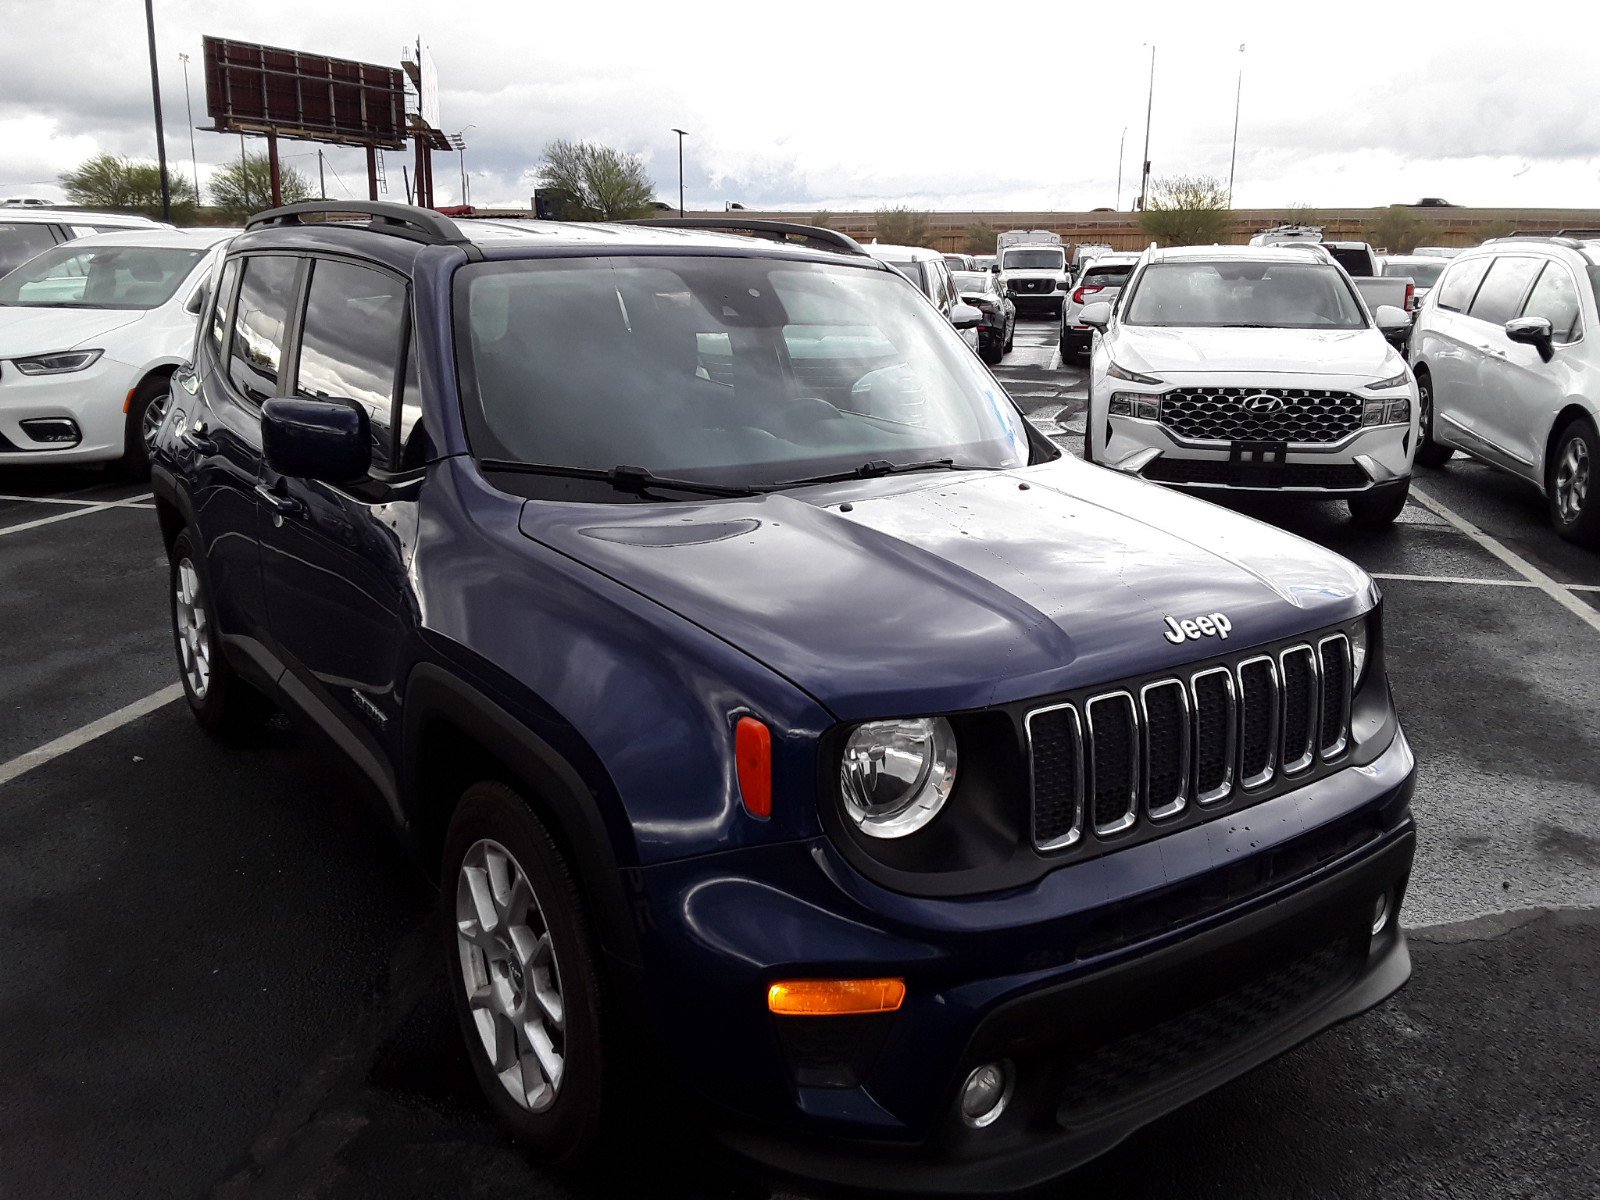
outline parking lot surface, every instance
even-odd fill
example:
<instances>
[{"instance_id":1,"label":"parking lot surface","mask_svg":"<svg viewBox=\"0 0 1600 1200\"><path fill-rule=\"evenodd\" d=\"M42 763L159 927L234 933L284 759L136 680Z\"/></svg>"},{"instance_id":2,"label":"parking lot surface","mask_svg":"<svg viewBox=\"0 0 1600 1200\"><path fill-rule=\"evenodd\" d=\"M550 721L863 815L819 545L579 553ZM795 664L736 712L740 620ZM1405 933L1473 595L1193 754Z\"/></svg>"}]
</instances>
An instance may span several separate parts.
<instances>
[{"instance_id":1,"label":"parking lot surface","mask_svg":"<svg viewBox=\"0 0 1600 1200\"><path fill-rule=\"evenodd\" d=\"M368 813L365 787L312 739L280 719L247 743L217 744L194 726L177 695L168 631L166 566L146 487L87 470L0 477L0 803L0 923L8 933L1 985L0 1195L613 1196L760 1195L678 1143L669 1126L637 1129L604 1174L572 1181L537 1172L489 1119L460 1048L435 960L431 889ZM1377 575L1384 591L1388 664L1405 728L1419 758L1419 851L1404 919L1412 934L1415 978L1389 1003L1154 1125L1050 1191L1059 1196L1345 1197L1354 1195L1568 1197L1600 1195L1600 1110L1592 1088L1600 1036L1600 557L1558 540L1531 488L1461 459L1418 475L1412 503L1391 531L1357 531L1335 505L1246 509L1349 556ZM1039 426L1077 452L1083 431L1082 369L1058 361L1050 322L1029 321L997 373Z\"/></svg>"}]
</instances>

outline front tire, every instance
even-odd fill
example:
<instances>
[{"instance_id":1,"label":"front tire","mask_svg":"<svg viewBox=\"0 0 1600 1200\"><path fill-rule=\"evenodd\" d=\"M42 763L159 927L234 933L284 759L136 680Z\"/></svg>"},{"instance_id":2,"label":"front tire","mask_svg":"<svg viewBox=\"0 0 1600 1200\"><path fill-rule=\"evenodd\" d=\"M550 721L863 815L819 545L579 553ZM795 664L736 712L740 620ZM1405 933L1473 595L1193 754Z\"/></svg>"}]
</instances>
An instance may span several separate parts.
<instances>
[{"instance_id":1,"label":"front tire","mask_svg":"<svg viewBox=\"0 0 1600 1200\"><path fill-rule=\"evenodd\" d=\"M991 342L980 347L980 357L986 364L995 365L1000 363L1004 355L1003 343Z\"/></svg>"},{"instance_id":2,"label":"front tire","mask_svg":"<svg viewBox=\"0 0 1600 1200\"><path fill-rule=\"evenodd\" d=\"M123 474L134 479L148 478L150 471L150 452L155 433L161 422L170 399L171 376L159 375L145 380L135 390L125 418L124 451L118 465Z\"/></svg>"},{"instance_id":3,"label":"front tire","mask_svg":"<svg viewBox=\"0 0 1600 1200\"><path fill-rule=\"evenodd\" d=\"M1440 467L1454 455L1454 448L1438 443L1433 437L1434 401L1431 377L1425 370L1417 373L1420 439L1415 459L1419 464L1430 467Z\"/></svg>"},{"instance_id":4,"label":"front tire","mask_svg":"<svg viewBox=\"0 0 1600 1200\"><path fill-rule=\"evenodd\" d=\"M176 537L169 553L169 587L174 645L181 683L191 712L200 726L211 733L231 731L259 723L270 710L265 698L238 675L224 657L202 556L185 530Z\"/></svg>"},{"instance_id":5,"label":"front tire","mask_svg":"<svg viewBox=\"0 0 1600 1200\"><path fill-rule=\"evenodd\" d=\"M1013 314L1008 324L1003 348L1004 352L1009 353L1014 349L1014 338L1016 322L1016 316Z\"/></svg>"},{"instance_id":6,"label":"front tire","mask_svg":"<svg viewBox=\"0 0 1600 1200\"><path fill-rule=\"evenodd\" d=\"M1397 486L1388 487L1348 498L1347 503L1353 522L1359 526L1369 528L1382 528L1391 525L1403 511L1408 500L1409 480Z\"/></svg>"},{"instance_id":7,"label":"front tire","mask_svg":"<svg viewBox=\"0 0 1600 1200\"><path fill-rule=\"evenodd\" d=\"M550 833L521 796L502 783L485 781L467 788L454 812L446 838L441 890L443 946L453 1003L474 1072L490 1107L521 1144L549 1166L571 1169L585 1163L602 1137L612 1066L604 1050L600 958L573 875Z\"/></svg>"},{"instance_id":8,"label":"front tire","mask_svg":"<svg viewBox=\"0 0 1600 1200\"><path fill-rule=\"evenodd\" d=\"M1558 436L1550 463L1546 489L1552 523L1561 537L1580 545L1600 548L1600 499L1597 495L1595 469L1600 450L1600 439L1593 424L1584 417L1575 417L1564 426Z\"/></svg>"}]
</instances>

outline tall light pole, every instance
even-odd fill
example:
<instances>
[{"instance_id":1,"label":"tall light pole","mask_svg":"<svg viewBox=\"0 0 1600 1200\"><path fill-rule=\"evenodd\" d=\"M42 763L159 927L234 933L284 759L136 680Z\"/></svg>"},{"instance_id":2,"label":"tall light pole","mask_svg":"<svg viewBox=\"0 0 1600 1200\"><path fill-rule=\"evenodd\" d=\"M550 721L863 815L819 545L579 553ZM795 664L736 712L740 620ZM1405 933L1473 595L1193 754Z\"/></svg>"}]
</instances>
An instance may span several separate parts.
<instances>
[{"instance_id":1,"label":"tall light pole","mask_svg":"<svg viewBox=\"0 0 1600 1200\"><path fill-rule=\"evenodd\" d=\"M671 130L678 135L678 166L680 199L679 208L680 221L685 216L684 197L683 139L686 135L686 131L675 127Z\"/></svg>"},{"instance_id":2,"label":"tall light pole","mask_svg":"<svg viewBox=\"0 0 1600 1200\"><path fill-rule=\"evenodd\" d=\"M185 53L180 53L179 57L183 66L184 74L186 103L189 131L189 139L191 143L191 166L195 192L196 205L200 204L200 193L197 168L197 159L195 149L194 128L189 80L189 55Z\"/></svg>"},{"instance_id":3,"label":"tall light pole","mask_svg":"<svg viewBox=\"0 0 1600 1200\"><path fill-rule=\"evenodd\" d=\"M1242 80L1243 56L1246 44L1240 43L1239 48L1240 57L1236 87L1236 104L1232 146L1230 157L1230 169L1228 189L1228 204L1231 209L1233 202L1234 186L1241 99L1242 95Z\"/></svg>"},{"instance_id":4,"label":"tall light pole","mask_svg":"<svg viewBox=\"0 0 1600 1200\"><path fill-rule=\"evenodd\" d=\"M458 162L461 178L461 204L470 205L470 193L469 182L464 163L465 135L471 129L476 127L474 123L469 123L459 133L460 144L458 146Z\"/></svg>"},{"instance_id":5,"label":"tall light pole","mask_svg":"<svg viewBox=\"0 0 1600 1200\"><path fill-rule=\"evenodd\" d=\"M1119 151L1116 186L1116 209L1120 212L1120 196L1123 174L1123 161L1124 147L1127 128L1124 125L1119 142Z\"/></svg>"},{"instance_id":6,"label":"tall light pole","mask_svg":"<svg viewBox=\"0 0 1600 1200\"><path fill-rule=\"evenodd\" d=\"M1142 212L1147 208L1150 171L1149 142L1151 126L1151 116L1153 109L1153 83L1155 63L1156 47L1152 42L1147 103L1147 121L1145 135L1142 174L1138 210Z\"/></svg>"},{"instance_id":7,"label":"tall light pole","mask_svg":"<svg viewBox=\"0 0 1600 1200\"><path fill-rule=\"evenodd\" d=\"M145 0L151 78L160 179L163 221L171 221L171 202L170 183L165 155L165 145L157 63L156 39L153 12L153 0Z\"/></svg>"}]
</instances>

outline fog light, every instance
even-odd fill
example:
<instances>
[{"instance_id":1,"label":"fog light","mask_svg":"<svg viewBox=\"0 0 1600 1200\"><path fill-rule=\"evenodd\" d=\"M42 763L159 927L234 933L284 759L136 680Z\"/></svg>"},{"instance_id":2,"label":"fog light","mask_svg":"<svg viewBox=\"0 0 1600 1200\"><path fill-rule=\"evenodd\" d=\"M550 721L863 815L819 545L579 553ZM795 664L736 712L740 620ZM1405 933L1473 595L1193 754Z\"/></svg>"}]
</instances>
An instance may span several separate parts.
<instances>
[{"instance_id":1,"label":"fog light","mask_svg":"<svg viewBox=\"0 0 1600 1200\"><path fill-rule=\"evenodd\" d=\"M20 421L20 428L33 441L55 444L74 444L81 440L79 428L74 421L66 418L36 418Z\"/></svg>"},{"instance_id":2,"label":"fog light","mask_svg":"<svg viewBox=\"0 0 1600 1200\"><path fill-rule=\"evenodd\" d=\"M1389 895L1383 892L1378 898L1374 907L1371 931L1374 937L1383 931L1388 923L1390 912Z\"/></svg>"},{"instance_id":3,"label":"fog light","mask_svg":"<svg viewBox=\"0 0 1600 1200\"><path fill-rule=\"evenodd\" d=\"M983 1128L997 1120L1007 1107L1013 1088L1013 1074L1007 1062L980 1065L970 1073L963 1086L960 1104L962 1120L970 1127Z\"/></svg>"}]
</instances>

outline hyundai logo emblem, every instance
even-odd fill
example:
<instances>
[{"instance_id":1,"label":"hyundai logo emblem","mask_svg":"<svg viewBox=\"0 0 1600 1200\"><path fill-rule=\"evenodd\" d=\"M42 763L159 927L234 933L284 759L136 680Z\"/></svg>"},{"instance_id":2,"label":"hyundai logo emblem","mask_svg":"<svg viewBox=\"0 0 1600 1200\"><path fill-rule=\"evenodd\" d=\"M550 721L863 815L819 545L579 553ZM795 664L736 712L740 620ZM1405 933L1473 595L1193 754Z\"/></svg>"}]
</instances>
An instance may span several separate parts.
<instances>
[{"instance_id":1,"label":"hyundai logo emblem","mask_svg":"<svg viewBox=\"0 0 1600 1200\"><path fill-rule=\"evenodd\" d=\"M1286 402L1283 397L1264 393L1259 393L1243 397L1239 402L1240 406L1248 411L1261 414L1277 412L1283 408Z\"/></svg>"}]
</instances>

